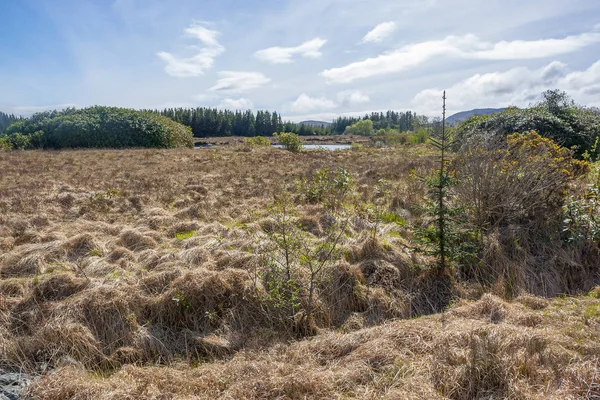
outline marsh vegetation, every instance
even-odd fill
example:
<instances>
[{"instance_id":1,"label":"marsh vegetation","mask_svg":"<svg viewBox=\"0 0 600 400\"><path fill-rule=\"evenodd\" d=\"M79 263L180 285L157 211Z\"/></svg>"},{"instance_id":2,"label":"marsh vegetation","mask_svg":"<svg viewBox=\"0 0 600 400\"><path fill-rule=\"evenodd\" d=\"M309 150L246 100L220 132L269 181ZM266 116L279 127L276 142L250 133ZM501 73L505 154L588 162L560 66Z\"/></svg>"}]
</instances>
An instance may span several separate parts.
<instances>
[{"instance_id":1,"label":"marsh vegetation","mask_svg":"<svg viewBox=\"0 0 600 400\"><path fill-rule=\"evenodd\" d=\"M510 134L489 128L483 136L481 122L470 121L450 134L470 142L459 147L451 135L442 141L436 130L431 133L438 146L393 142L379 147L357 146L339 152L295 149L296 137L287 134L292 151L270 148L271 140L256 138L228 148L31 151L0 151L0 370L22 370L34 379L28 394L37 399L266 398L441 398L582 399L600 396L600 275L600 174L595 141L584 151L567 148L534 131ZM439 148L454 148L440 160Z\"/></svg>"}]
</instances>

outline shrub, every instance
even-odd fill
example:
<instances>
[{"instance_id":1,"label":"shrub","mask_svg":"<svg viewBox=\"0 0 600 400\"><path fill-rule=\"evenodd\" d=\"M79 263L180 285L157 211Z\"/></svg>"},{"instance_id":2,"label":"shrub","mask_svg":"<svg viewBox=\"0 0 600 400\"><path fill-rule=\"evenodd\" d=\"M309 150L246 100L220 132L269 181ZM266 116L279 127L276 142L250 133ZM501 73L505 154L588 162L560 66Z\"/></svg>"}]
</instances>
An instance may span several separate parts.
<instances>
[{"instance_id":1,"label":"shrub","mask_svg":"<svg viewBox=\"0 0 600 400\"><path fill-rule=\"evenodd\" d=\"M362 120L355 123L345 128L344 134L366 136L370 136L374 134L373 121L369 119L365 120Z\"/></svg>"},{"instance_id":2,"label":"shrub","mask_svg":"<svg viewBox=\"0 0 600 400\"><path fill-rule=\"evenodd\" d=\"M271 142L266 138L262 136L257 136L255 137L247 138L246 141L246 145L251 146L249 147L260 146L271 146Z\"/></svg>"},{"instance_id":3,"label":"shrub","mask_svg":"<svg viewBox=\"0 0 600 400\"><path fill-rule=\"evenodd\" d=\"M304 178L299 180L298 184L299 190L303 195L308 203L315 204L320 203L324 204L327 208L338 209L342 204L353 187L352 177L346 169L340 168L334 173L327 168L316 170L311 180Z\"/></svg>"},{"instance_id":4,"label":"shrub","mask_svg":"<svg viewBox=\"0 0 600 400\"><path fill-rule=\"evenodd\" d=\"M497 226L505 226L515 223L535 222L543 226L548 222L556 222L562 213L569 183L589 170L589 163L575 159L573 150L560 147L550 139L542 137L534 131L524 134L512 134L499 143L483 143L461 153L454 165L459 183L457 190L460 203L468 206L474 224L480 229L484 231Z\"/></svg>"},{"instance_id":5,"label":"shrub","mask_svg":"<svg viewBox=\"0 0 600 400\"><path fill-rule=\"evenodd\" d=\"M568 243L577 244L584 242L595 242L600 243L600 184L589 184L587 193L581 198L570 197L565 207L565 216L563 232L564 238Z\"/></svg>"},{"instance_id":6,"label":"shrub","mask_svg":"<svg viewBox=\"0 0 600 400\"><path fill-rule=\"evenodd\" d=\"M297 134L289 132L280 132L275 135L278 139L279 143L287 150L294 152L299 152L302 148L302 141Z\"/></svg>"},{"instance_id":7,"label":"shrub","mask_svg":"<svg viewBox=\"0 0 600 400\"><path fill-rule=\"evenodd\" d=\"M12 149L12 145L10 141L8 136L1 136L0 139L0 150L10 150Z\"/></svg>"},{"instance_id":8,"label":"shrub","mask_svg":"<svg viewBox=\"0 0 600 400\"><path fill-rule=\"evenodd\" d=\"M173 121L168 118L150 113L113 107L102 107L97 106L78 110L72 109L34 114L31 118L16 122L7 128L7 137L13 148L118 148L135 147L160 148L193 147L191 129Z\"/></svg>"},{"instance_id":9,"label":"shrub","mask_svg":"<svg viewBox=\"0 0 600 400\"><path fill-rule=\"evenodd\" d=\"M427 142L429 135L425 128L420 128L415 131L409 131L401 132L395 129L388 128L386 129L381 129L376 132L377 140L382 141L387 145L406 144L423 144Z\"/></svg>"},{"instance_id":10,"label":"shrub","mask_svg":"<svg viewBox=\"0 0 600 400\"><path fill-rule=\"evenodd\" d=\"M568 148L575 147L575 156L581 157L592 148L595 141L600 135L600 113L596 110L576 105L565 93L558 91L548 91L543 94L543 100L533 107L524 109L511 107L500 113L484 116L472 117L457 127L456 142L456 147L466 148L472 146L472 141L483 139L493 142L515 132L521 132L536 131L542 136L550 139L560 145ZM600 148L593 149L597 155Z\"/></svg>"},{"instance_id":11,"label":"shrub","mask_svg":"<svg viewBox=\"0 0 600 400\"><path fill-rule=\"evenodd\" d=\"M268 242L261 245L262 250L261 271L259 271L266 293L266 303L269 309L266 317L285 328L293 327L297 334L304 335L313 333L312 329L314 316L320 310L319 296L322 289L329 288L327 284L322 288L319 284L326 280L325 271L337 262L341 256L341 244L350 217L339 213L331 214L332 222L324 236L316 238L302 228L302 220L297 217L296 209L289 192L281 191L275 198L270 210L273 217L273 223L267 234Z\"/></svg>"}]
</instances>

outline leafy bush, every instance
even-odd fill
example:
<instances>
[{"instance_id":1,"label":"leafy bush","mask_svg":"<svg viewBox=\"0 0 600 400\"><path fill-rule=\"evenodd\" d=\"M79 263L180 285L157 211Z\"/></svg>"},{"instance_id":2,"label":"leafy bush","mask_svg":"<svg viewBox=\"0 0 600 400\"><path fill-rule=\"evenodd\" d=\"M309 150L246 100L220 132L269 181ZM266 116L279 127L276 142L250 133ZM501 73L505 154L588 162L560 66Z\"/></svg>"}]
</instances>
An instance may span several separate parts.
<instances>
[{"instance_id":1,"label":"leafy bush","mask_svg":"<svg viewBox=\"0 0 600 400\"><path fill-rule=\"evenodd\" d=\"M369 119L365 120L361 120L345 128L344 134L366 136L370 136L374 134L373 121Z\"/></svg>"},{"instance_id":2,"label":"leafy bush","mask_svg":"<svg viewBox=\"0 0 600 400\"><path fill-rule=\"evenodd\" d=\"M471 146L473 141L482 139L494 142L499 138L517 132L526 132L534 130L544 137L552 139L555 143L568 148L575 147L575 156L581 157L592 148L595 141L600 135L600 113L596 110L576 105L564 92L556 91L547 91L543 96L543 100L533 107L524 109L512 107L500 113L484 116L472 117L457 127L456 139L457 147L467 148ZM596 152L600 151L597 147Z\"/></svg>"},{"instance_id":3,"label":"leafy bush","mask_svg":"<svg viewBox=\"0 0 600 400\"><path fill-rule=\"evenodd\" d=\"M278 139L279 143L286 149L292 152L299 152L302 148L302 141L297 134L289 132L280 132L275 135Z\"/></svg>"},{"instance_id":4,"label":"leafy bush","mask_svg":"<svg viewBox=\"0 0 600 400\"><path fill-rule=\"evenodd\" d=\"M563 232L564 238L568 243L577 244L584 242L600 242L600 184L590 184L586 195L581 199L570 197L565 207L565 216Z\"/></svg>"},{"instance_id":5,"label":"leafy bush","mask_svg":"<svg viewBox=\"0 0 600 400\"><path fill-rule=\"evenodd\" d=\"M413 131L400 132L397 130L388 128L386 129L380 129L375 133L378 141L383 141L386 145L409 144L423 144L427 142L429 135L426 129L420 128L413 132Z\"/></svg>"},{"instance_id":6,"label":"leafy bush","mask_svg":"<svg viewBox=\"0 0 600 400\"><path fill-rule=\"evenodd\" d=\"M247 138L245 144L246 142L246 145L251 147L258 146L265 146L263 147L271 146L271 142L266 138L262 136L257 136L255 137Z\"/></svg>"},{"instance_id":7,"label":"leafy bush","mask_svg":"<svg viewBox=\"0 0 600 400\"><path fill-rule=\"evenodd\" d=\"M313 204L322 203L327 207L333 209L338 209L344 201L347 196L350 192L353 186L352 177L346 169L340 167L336 172L332 172L327 168L314 171L314 176L310 180L306 178L300 179L298 183L299 190L304 196L307 202Z\"/></svg>"},{"instance_id":8,"label":"leafy bush","mask_svg":"<svg viewBox=\"0 0 600 400\"><path fill-rule=\"evenodd\" d=\"M544 138L534 131L524 134L514 134L507 136L505 140L496 144L484 143L461 153L454 164L456 175L460 183L456 189L461 204L468 205L474 224L483 231L499 226L506 226L514 223L535 222L545 226L545 222L555 222L561 214L569 183L575 178L589 172L589 163L575 159L573 150L561 147L548 138Z\"/></svg>"},{"instance_id":9,"label":"leafy bush","mask_svg":"<svg viewBox=\"0 0 600 400\"><path fill-rule=\"evenodd\" d=\"M342 214L331 214L332 224L323 237L316 238L303 230L296 214L296 209L289 193L284 191L276 195L271 210L275 222L268 233L268 243L263 248L266 259L261 276L267 293L268 317L275 319L277 323L288 327L291 321L297 333L301 335L311 334L312 321L320 306L318 300L321 290L329 285L318 285L326 280L325 271L341 258L341 242L350 217Z\"/></svg>"},{"instance_id":10,"label":"leafy bush","mask_svg":"<svg viewBox=\"0 0 600 400\"><path fill-rule=\"evenodd\" d=\"M31 118L13 123L7 130L7 137L13 148L120 148L135 147L160 148L193 147L193 141L190 129L167 118L151 113L113 107L102 107L97 106L79 110L69 109L35 114Z\"/></svg>"}]
</instances>

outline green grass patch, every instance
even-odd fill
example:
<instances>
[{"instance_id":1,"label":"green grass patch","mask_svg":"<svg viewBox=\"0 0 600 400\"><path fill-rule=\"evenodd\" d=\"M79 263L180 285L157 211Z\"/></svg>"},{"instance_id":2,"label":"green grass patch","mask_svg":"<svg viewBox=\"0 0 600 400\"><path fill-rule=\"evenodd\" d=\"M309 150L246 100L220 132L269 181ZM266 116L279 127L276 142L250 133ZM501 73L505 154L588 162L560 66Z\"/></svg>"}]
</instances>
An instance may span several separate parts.
<instances>
[{"instance_id":1,"label":"green grass patch","mask_svg":"<svg viewBox=\"0 0 600 400\"><path fill-rule=\"evenodd\" d=\"M596 299L600 299L600 286L599 286L595 288L588 293L588 296Z\"/></svg>"},{"instance_id":2,"label":"green grass patch","mask_svg":"<svg viewBox=\"0 0 600 400\"><path fill-rule=\"evenodd\" d=\"M600 304L594 304L587 306L584 313L584 317L587 319L595 319L600 318Z\"/></svg>"},{"instance_id":3,"label":"green grass patch","mask_svg":"<svg viewBox=\"0 0 600 400\"><path fill-rule=\"evenodd\" d=\"M197 232L197 230L192 230L190 231L177 233L175 234L175 238L182 241L190 238L196 234Z\"/></svg>"}]
</instances>

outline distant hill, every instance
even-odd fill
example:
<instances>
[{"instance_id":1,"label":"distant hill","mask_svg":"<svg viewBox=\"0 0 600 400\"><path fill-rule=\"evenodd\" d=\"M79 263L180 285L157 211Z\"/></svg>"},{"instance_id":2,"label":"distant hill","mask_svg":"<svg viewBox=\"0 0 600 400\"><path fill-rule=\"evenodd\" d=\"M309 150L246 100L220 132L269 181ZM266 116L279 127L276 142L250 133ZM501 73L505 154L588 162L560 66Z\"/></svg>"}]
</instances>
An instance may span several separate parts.
<instances>
[{"instance_id":1,"label":"distant hill","mask_svg":"<svg viewBox=\"0 0 600 400\"><path fill-rule=\"evenodd\" d=\"M453 115L449 117L447 117L446 121L449 125L453 125L457 123L462 122L466 120L471 117L476 116L487 115L502 112L505 108L487 108L483 109L475 109L467 111L460 112Z\"/></svg>"},{"instance_id":2,"label":"distant hill","mask_svg":"<svg viewBox=\"0 0 600 400\"><path fill-rule=\"evenodd\" d=\"M318 126L323 127L327 127L331 125L331 123L327 122L310 120L308 121L303 121L299 123L302 125L312 126L314 127Z\"/></svg>"}]
</instances>

